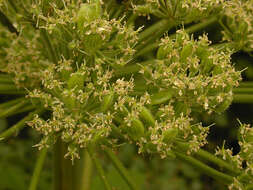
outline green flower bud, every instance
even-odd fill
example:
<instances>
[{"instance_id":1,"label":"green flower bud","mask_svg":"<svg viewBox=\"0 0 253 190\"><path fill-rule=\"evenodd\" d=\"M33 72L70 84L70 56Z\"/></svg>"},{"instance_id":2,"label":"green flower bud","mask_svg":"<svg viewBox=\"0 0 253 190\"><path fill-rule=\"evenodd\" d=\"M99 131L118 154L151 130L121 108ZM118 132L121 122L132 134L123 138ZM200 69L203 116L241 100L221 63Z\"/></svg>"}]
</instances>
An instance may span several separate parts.
<instances>
[{"instance_id":1,"label":"green flower bud","mask_svg":"<svg viewBox=\"0 0 253 190\"><path fill-rule=\"evenodd\" d=\"M172 90L168 90L166 91L161 91L151 96L151 105L155 105L164 103L168 101L168 100L172 98L173 92Z\"/></svg>"},{"instance_id":2,"label":"green flower bud","mask_svg":"<svg viewBox=\"0 0 253 190\"><path fill-rule=\"evenodd\" d=\"M245 136L245 141L249 143L253 144L253 128L250 128L247 132L247 134Z\"/></svg>"},{"instance_id":3,"label":"green flower bud","mask_svg":"<svg viewBox=\"0 0 253 190\"><path fill-rule=\"evenodd\" d=\"M172 51L172 47L170 46L160 46L157 52L157 59L165 59L168 54L168 52L171 52Z\"/></svg>"},{"instance_id":4,"label":"green flower bud","mask_svg":"<svg viewBox=\"0 0 253 190\"><path fill-rule=\"evenodd\" d=\"M152 126L156 125L155 124L155 120L151 112L150 111L150 110L143 106L140 110L140 116L143 121Z\"/></svg>"},{"instance_id":5,"label":"green flower bud","mask_svg":"<svg viewBox=\"0 0 253 190\"><path fill-rule=\"evenodd\" d=\"M193 48L192 44L188 44L184 46L180 54L181 61L183 62L187 61L187 58L192 54Z\"/></svg>"},{"instance_id":6,"label":"green flower bud","mask_svg":"<svg viewBox=\"0 0 253 190\"><path fill-rule=\"evenodd\" d=\"M178 129L173 128L169 128L171 129L168 129L164 131L163 130L162 137L163 142L167 143L171 143L176 137L178 134Z\"/></svg>"},{"instance_id":7,"label":"green flower bud","mask_svg":"<svg viewBox=\"0 0 253 190\"><path fill-rule=\"evenodd\" d=\"M101 104L101 112L106 112L112 105L114 101L114 94L115 93L111 92L109 94L105 96Z\"/></svg>"},{"instance_id":8,"label":"green flower bud","mask_svg":"<svg viewBox=\"0 0 253 190\"><path fill-rule=\"evenodd\" d=\"M187 115L187 109L188 107L186 106L188 105L182 102L176 102L174 105L175 115L180 116L182 112L184 115Z\"/></svg>"},{"instance_id":9,"label":"green flower bud","mask_svg":"<svg viewBox=\"0 0 253 190\"><path fill-rule=\"evenodd\" d=\"M227 109L229 109L227 108L231 105L233 98L232 96L228 96L222 103L217 106L215 110L217 113L221 113L225 111Z\"/></svg>"},{"instance_id":10,"label":"green flower bud","mask_svg":"<svg viewBox=\"0 0 253 190\"><path fill-rule=\"evenodd\" d=\"M96 1L92 3L88 3L82 4L80 9L77 15L77 25L80 31L81 29L82 31L84 23L89 23L95 20L100 18L101 16L102 11L101 6L99 0L94 0Z\"/></svg>"},{"instance_id":11,"label":"green flower bud","mask_svg":"<svg viewBox=\"0 0 253 190\"><path fill-rule=\"evenodd\" d=\"M217 75L220 74L224 72L222 68L218 66L217 66L213 68L213 75Z\"/></svg>"},{"instance_id":12,"label":"green flower bud","mask_svg":"<svg viewBox=\"0 0 253 190\"><path fill-rule=\"evenodd\" d=\"M143 123L138 119L134 118L131 123L131 126L129 127L127 127L127 132L130 137L134 140L137 140L144 136L144 133L145 131Z\"/></svg>"},{"instance_id":13,"label":"green flower bud","mask_svg":"<svg viewBox=\"0 0 253 190\"><path fill-rule=\"evenodd\" d=\"M68 89L74 89L72 88L82 89L84 88L84 84L85 78L84 74L79 72L78 72L71 74L71 75L68 81L67 80Z\"/></svg>"},{"instance_id":14,"label":"green flower bud","mask_svg":"<svg viewBox=\"0 0 253 190\"><path fill-rule=\"evenodd\" d=\"M71 98L72 92L70 90L66 89L63 91L63 95L62 99L66 107L69 107L67 108L71 109L76 107L76 101L72 96Z\"/></svg>"}]
</instances>

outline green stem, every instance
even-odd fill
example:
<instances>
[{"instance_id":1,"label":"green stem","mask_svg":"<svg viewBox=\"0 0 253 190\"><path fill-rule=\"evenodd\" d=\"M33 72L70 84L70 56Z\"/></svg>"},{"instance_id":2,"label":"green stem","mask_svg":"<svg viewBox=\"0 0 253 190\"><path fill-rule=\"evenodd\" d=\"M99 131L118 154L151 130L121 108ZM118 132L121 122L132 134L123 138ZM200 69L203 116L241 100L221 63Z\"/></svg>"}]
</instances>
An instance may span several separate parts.
<instances>
[{"instance_id":1,"label":"green stem","mask_svg":"<svg viewBox=\"0 0 253 190\"><path fill-rule=\"evenodd\" d=\"M7 27L10 32L15 33L16 33L17 36L19 33L15 27L13 25L6 15L0 10L0 22L1 22L3 26Z\"/></svg>"},{"instance_id":2,"label":"green stem","mask_svg":"<svg viewBox=\"0 0 253 190\"><path fill-rule=\"evenodd\" d=\"M33 112L29 113L29 115L25 117L17 123L5 131L0 134L0 140L6 140L11 136L18 133L21 129L22 129L27 125L25 125L27 121L31 120L34 116L34 114L39 114L43 112L43 109L38 109Z\"/></svg>"},{"instance_id":3,"label":"green stem","mask_svg":"<svg viewBox=\"0 0 253 190\"><path fill-rule=\"evenodd\" d=\"M0 117L8 117L16 114L17 111L29 101L25 100L23 101L22 101L12 106L7 108L8 109L2 110L2 112L0 113Z\"/></svg>"},{"instance_id":4,"label":"green stem","mask_svg":"<svg viewBox=\"0 0 253 190\"><path fill-rule=\"evenodd\" d=\"M163 19L159 21L154 24L148 28L144 30L139 34L138 38L140 42L144 40L146 38L152 36L150 35L154 35L158 31L165 28L165 31L168 27L166 26L170 26L170 21L166 19Z\"/></svg>"},{"instance_id":5,"label":"green stem","mask_svg":"<svg viewBox=\"0 0 253 190\"><path fill-rule=\"evenodd\" d=\"M223 169L224 169L231 173L231 175L232 175L236 176L240 174L240 172L239 170L234 168L228 163L221 159L206 151L201 149L200 149L195 153L193 154L206 161L212 162L211 163L216 165ZM186 152L189 148L189 144L186 143L176 142L176 146L181 150L185 151Z\"/></svg>"},{"instance_id":6,"label":"green stem","mask_svg":"<svg viewBox=\"0 0 253 190\"><path fill-rule=\"evenodd\" d=\"M205 20L205 22L202 22L191 26L185 29L186 32L190 34L200 30L207 27L208 26L215 23L218 20L217 17L213 17L208 20ZM134 57L136 58L145 54L146 54L151 51L157 49L160 43L159 41L157 42L155 42L146 46L146 47L139 51L138 52ZM175 33L173 34L168 37L173 38L177 35Z\"/></svg>"},{"instance_id":7,"label":"green stem","mask_svg":"<svg viewBox=\"0 0 253 190\"><path fill-rule=\"evenodd\" d=\"M0 84L0 91L10 91L17 90L17 87L13 84Z\"/></svg>"},{"instance_id":8,"label":"green stem","mask_svg":"<svg viewBox=\"0 0 253 190\"><path fill-rule=\"evenodd\" d=\"M14 84L13 81L13 77L12 79L9 75L1 74L0 75L0 84L4 83L3 84L9 83L7 84Z\"/></svg>"},{"instance_id":9,"label":"green stem","mask_svg":"<svg viewBox=\"0 0 253 190\"><path fill-rule=\"evenodd\" d=\"M140 62L142 63L136 64L136 63L131 65L127 65L121 68L117 69L115 69L114 76L117 77L115 78L124 76L128 75L131 75L135 73L137 73L141 70L142 66L148 65L154 63L155 60L153 59L143 62Z\"/></svg>"},{"instance_id":10,"label":"green stem","mask_svg":"<svg viewBox=\"0 0 253 190\"><path fill-rule=\"evenodd\" d=\"M167 22L162 25L158 25L159 28L156 28L156 32L153 34L154 33L150 33L149 37L144 41L140 41L140 44L135 48L138 50L140 50L147 46L149 45L147 44L152 44L158 39L160 39L165 32L170 30L172 27L176 25L174 22L170 22L167 20L166 20Z\"/></svg>"},{"instance_id":11,"label":"green stem","mask_svg":"<svg viewBox=\"0 0 253 190\"><path fill-rule=\"evenodd\" d=\"M214 178L215 179L219 181L220 181L225 184L229 184L233 182L233 177L229 175L222 173L204 164L196 159L193 158L189 156L187 156L181 153L174 151L176 152L174 152L178 159L179 159L190 164L191 165L200 170L207 175Z\"/></svg>"},{"instance_id":12,"label":"green stem","mask_svg":"<svg viewBox=\"0 0 253 190\"><path fill-rule=\"evenodd\" d=\"M253 88L253 82L251 81L247 81L245 82L241 82L239 87L244 88Z\"/></svg>"},{"instance_id":13,"label":"green stem","mask_svg":"<svg viewBox=\"0 0 253 190\"><path fill-rule=\"evenodd\" d=\"M253 103L253 94L234 94L233 99L233 103Z\"/></svg>"},{"instance_id":14,"label":"green stem","mask_svg":"<svg viewBox=\"0 0 253 190\"><path fill-rule=\"evenodd\" d=\"M67 152L67 145L59 139L58 139L54 146L54 190L75 190L73 189L74 181L74 168L72 164L71 160L67 159L64 158L64 156Z\"/></svg>"},{"instance_id":15,"label":"green stem","mask_svg":"<svg viewBox=\"0 0 253 190\"><path fill-rule=\"evenodd\" d=\"M48 51L51 61L55 64L57 64L58 63L57 56L56 52L55 52L50 40L46 30L45 29L41 29L41 31L40 29L41 35L43 39L44 43L46 47L45 47Z\"/></svg>"},{"instance_id":16,"label":"green stem","mask_svg":"<svg viewBox=\"0 0 253 190\"><path fill-rule=\"evenodd\" d=\"M0 109L5 109L16 104L21 101L26 100L26 98L24 97L20 97L22 98L17 98L13 100L8 101L1 104L0 105Z\"/></svg>"},{"instance_id":17,"label":"green stem","mask_svg":"<svg viewBox=\"0 0 253 190\"><path fill-rule=\"evenodd\" d=\"M36 107L33 105L28 105L26 106L25 106L15 112L15 114L18 114L30 111L34 110Z\"/></svg>"},{"instance_id":18,"label":"green stem","mask_svg":"<svg viewBox=\"0 0 253 190\"><path fill-rule=\"evenodd\" d=\"M92 169L93 168L92 161L87 151L85 151L85 157L82 177L81 184L81 189L79 190L90 190L91 183Z\"/></svg>"},{"instance_id":19,"label":"green stem","mask_svg":"<svg viewBox=\"0 0 253 190\"><path fill-rule=\"evenodd\" d=\"M36 190L37 188L38 183L41 171L42 171L42 169L46 156L47 152L47 148L45 148L40 151L38 159L37 159L35 167L32 178L30 183L29 190Z\"/></svg>"},{"instance_id":20,"label":"green stem","mask_svg":"<svg viewBox=\"0 0 253 190\"><path fill-rule=\"evenodd\" d=\"M26 91L18 89L14 84L10 84L6 83L4 84L0 84L0 94L26 94Z\"/></svg>"},{"instance_id":21,"label":"green stem","mask_svg":"<svg viewBox=\"0 0 253 190\"><path fill-rule=\"evenodd\" d=\"M112 190L111 186L108 181L105 175L105 173L100 162L97 158L91 147L89 147L88 150L88 152L93 162L100 177L104 184L106 190Z\"/></svg>"},{"instance_id":22,"label":"green stem","mask_svg":"<svg viewBox=\"0 0 253 190\"><path fill-rule=\"evenodd\" d=\"M131 190L138 190L137 186L134 182L134 181L130 175L127 170L123 165L121 162L109 148L105 147L104 150L106 154L112 162L115 167L118 171L119 173L126 182Z\"/></svg>"},{"instance_id":23,"label":"green stem","mask_svg":"<svg viewBox=\"0 0 253 190\"><path fill-rule=\"evenodd\" d=\"M253 88L247 88L239 87L241 88L237 88L233 89L233 93L236 94L253 94Z\"/></svg>"},{"instance_id":24,"label":"green stem","mask_svg":"<svg viewBox=\"0 0 253 190\"><path fill-rule=\"evenodd\" d=\"M201 158L211 162L211 163L215 164L221 168L225 169L226 170L232 174L230 175L236 176L240 174L240 171L239 170L232 167L231 164L228 163L218 158L212 154L208 152L201 149L195 154L200 157L201 157Z\"/></svg>"}]
</instances>

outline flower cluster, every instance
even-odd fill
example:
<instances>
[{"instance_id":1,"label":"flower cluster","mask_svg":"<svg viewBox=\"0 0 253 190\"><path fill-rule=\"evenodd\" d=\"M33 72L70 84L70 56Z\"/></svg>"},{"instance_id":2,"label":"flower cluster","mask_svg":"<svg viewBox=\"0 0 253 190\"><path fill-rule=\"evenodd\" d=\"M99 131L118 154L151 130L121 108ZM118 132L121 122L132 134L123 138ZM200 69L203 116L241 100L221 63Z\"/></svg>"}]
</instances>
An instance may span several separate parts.
<instances>
[{"instance_id":1,"label":"flower cluster","mask_svg":"<svg viewBox=\"0 0 253 190\"><path fill-rule=\"evenodd\" d=\"M238 0L233 0L231 1L226 1L224 5L225 5L224 14L225 16L222 22L221 22L223 26L224 30L223 32L224 36L224 40L231 41L235 42L237 47L247 52L251 52L253 48L253 44L252 46L253 40L253 27L252 29L253 23L253 1L251 0L246 1Z\"/></svg>"},{"instance_id":2,"label":"flower cluster","mask_svg":"<svg viewBox=\"0 0 253 190\"><path fill-rule=\"evenodd\" d=\"M41 148L49 145L60 139L68 144L69 153L65 154L73 159L78 157L79 149L94 144L98 145L115 146L123 142L135 143L139 148L139 152L158 153L161 157L172 156L177 142L184 142L189 144L189 153L196 151L207 142L208 127L203 127L201 123L195 123L192 113L198 111L205 111L209 113L214 111L221 112L228 107L232 99L232 88L238 85L240 78L240 72L236 72L230 64L231 50L213 48L205 35L195 40L182 30L177 32L174 39L167 37L162 39L157 54L157 58L147 64L138 64L134 58L135 47L138 42L138 30L127 24L121 19L110 19L99 0L94 0L87 3L64 1L57 3L50 1L38 1L38 4L31 4L33 8L29 14L33 16L28 21L26 17L22 18L33 25L23 29L26 31L10 43L5 52L6 66L0 70L15 75L17 84L29 90L28 98L39 99L51 115L50 119L37 116L28 124L43 134L43 140L37 145ZM185 10L196 10L205 12L208 7L213 5L218 6L220 1L180 1L180 5L170 4L161 1L160 7L164 10L163 4L172 9L178 7L173 14L179 20L186 16ZM139 72L119 73L136 65L140 68ZM149 3L157 3L155 0ZM29 30L32 26L34 30Z\"/></svg>"},{"instance_id":3,"label":"flower cluster","mask_svg":"<svg viewBox=\"0 0 253 190\"><path fill-rule=\"evenodd\" d=\"M40 83L40 75L38 70L46 68L49 62L46 59L45 61L43 53L38 49L43 47L38 43L39 37L39 33L34 31L30 28L24 28L22 32L17 39L15 35L10 33L5 30L2 31L3 39L1 39L5 45L1 50L1 59L3 60L0 69L1 72L5 72L13 75L15 84L20 88L26 88L30 89L30 88L38 86Z\"/></svg>"},{"instance_id":4,"label":"flower cluster","mask_svg":"<svg viewBox=\"0 0 253 190\"><path fill-rule=\"evenodd\" d=\"M214 47L210 46L210 41L208 40L206 35L200 37L198 41L195 40L183 31L177 31L176 39L172 39L167 37L161 40L160 47L157 53L157 57L158 59L154 65L145 67L144 66L142 71L147 81L158 88L169 90L172 92L175 100L175 106L186 105L194 110L199 109L199 105L205 110L210 113L214 111L219 112L223 112L230 104L232 100L232 88L239 85L240 73L233 68L230 63L230 57L231 51L218 49ZM189 109L184 112L189 113Z\"/></svg>"},{"instance_id":5,"label":"flower cluster","mask_svg":"<svg viewBox=\"0 0 253 190\"><path fill-rule=\"evenodd\" d=\"M230 185L229 189L240 189L238 190L248 189L252 186L253 180L253 156L253 131L249 124L240 124L238 135L240 148L240 152L238 154L234 155L233 155L232 151L223 147L217 149L216 154L217 155L221 156L223 160L224 160L231 164L231 166L234 166L237 170L241 171L239 176L238 174L238 176L234 178L234 182ZM245 166L242 165L244 164Z\"/></svg>"},{"instance_id":6,"label":"flower cluster","mask_svg":"<svg viewBox=\"0 0 253 190\"><path fill-rule=\"evenodd\" d=\"M145 0L141 1L137 1L133 6L134 11L138 14L143 15L153 14L154 15L158 17L169 19L175 22L179 23L183 22L185 23L189 23L193 21L197 21L204 18L208 17L208 16L217 14L223 8L223 4L224 0L204 0L206 1L198 0L192 0L194 1L186 0L173 1L163 0Z\"/></svg>"}]
</instances>

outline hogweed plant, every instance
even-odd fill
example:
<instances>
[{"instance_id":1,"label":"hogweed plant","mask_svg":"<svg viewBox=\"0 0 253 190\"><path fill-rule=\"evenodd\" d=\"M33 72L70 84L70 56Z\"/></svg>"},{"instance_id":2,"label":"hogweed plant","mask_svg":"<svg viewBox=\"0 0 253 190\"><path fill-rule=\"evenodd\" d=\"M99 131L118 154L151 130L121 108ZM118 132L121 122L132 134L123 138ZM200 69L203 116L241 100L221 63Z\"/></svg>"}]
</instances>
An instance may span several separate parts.
<instances>
[{"instance_id":1,"label":"hogweed plant","mask_svg":"<svg viewBox=\"0 0 253 190\"><path fill-rule=\"evenodd\" d=\"M228 185L229 189L253 189L253 132L249 125L241 124L238 137L241 150L237 155L232 155L232 151L223 147L218 148L215 156L201 148L207 143L207 137L210 126L204 126L195 118L201 113L211 114L224 112L233 101L242 102L252 102L250 84L244 82L245 87L238 87L241 80L241 71L236 71L231 60L231 55L239 51L252 52L253 1L235 0L228 1L220 0L146 0L136 1L92 0L88 1L76 0L1 0L0 51L0 94L14 97L0 104L0 117L8 117L22 113L29 113L24 118L0 134L2 144L27 125L42 134L42 140L35 145L41 151L36 164L29 189L36 189L48 147L53 147L55 158L54 189L85 189L74 184L74 180L66 174L84 150L88 152L107 190L114 189L108 182L96 152L102 150L113 163L131 189L139 189L113 151L125 143L135 144L139 153L158 154L162 158L170 157L189 163L204 173ZM224 37L218 42L213 42L208 39L208 33L199 33L212 25L218 25L220 34ZM137 23L144 22L144 26ZM145 22L152 23L147 26Z\"/></svg>"}]
</instances>

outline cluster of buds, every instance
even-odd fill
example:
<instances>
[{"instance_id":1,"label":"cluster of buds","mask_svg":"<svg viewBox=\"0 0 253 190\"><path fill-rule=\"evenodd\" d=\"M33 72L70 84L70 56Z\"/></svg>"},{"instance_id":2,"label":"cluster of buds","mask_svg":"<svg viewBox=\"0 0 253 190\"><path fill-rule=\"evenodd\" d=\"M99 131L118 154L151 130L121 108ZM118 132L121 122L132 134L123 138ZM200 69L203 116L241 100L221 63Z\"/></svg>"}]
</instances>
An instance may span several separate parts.
<instances>
[{"instance_id":1,"label":"cluster of buds","mask_svg":"<svg viewBox=\"0 0 253 190\"><path fill-rule=\"evenodd\" d=\"M191 0L193 1L185 0L174 1L166 0L145 0L141 1L136 1L136 3L134 3L133 8L135 13L141 15L147 15L152 14L158 17L168 19L177 23L182 23L180 22L188 23L199 20L218 13L222 10L223 6L224 0L204 0L206 1L198 0Z\"/></svg>"},{"instance_id":2,"label":"cluster of buds","mask_svg":"<svg viewBox=\"0 0 253 190\"><path fill-rule=\"evenodd\" d=\"M224 160L233 166L235 170L237 170L242 171L239 173L241 174L236 177L234 177L234 181L229 187L229 189L237 189L241 190L245 189L249 190L252 188L253 178L253 130L251 126L247 124L242 124L240 123L238 134L238 138L240 147L240 152L234 156L233 153L230 149L225 149L224 146L222 148L218 148L215 154L221 156L223 160Z\"/></svg>"},{"instance_id":3,"label":"cluster of buds","mask_svg":"<svg viewBox=\"0 0 253 190\"><path fill-rule=\"evenodd\" d=\"M237 47L247 52L251 52L253 48L253 27L252 29L253 23L253 18L252 14L253 10L253 1L251 0L245 1L237 0L234 0L230 1L226 1L224 5L225 5L224 17L221 23L222 23L224 30L223 32L224 36L224 40L235 42Z\"/></svg>"},{"instance_id":4,"label":"cluster of buds","mask_svg":"<svg viewBox=\"0 0 253 190\"><path fill-rule=\"evenodd\" d=\"M78 157L78 150L93 144L111 146L116 146L122 142L135 143L139 148L139 152L158 153L161 157L174 156L173 151L177 142L189 142L189 153L196 151L207 142L208 127L204 127L199 123L195 123L192 113L199 111L214 112L212 111L222 112L228 107L232 99L232 88L238 85L240 78L240 72L236 72L230 64L231 51L218 49L210 46L210 42L205 35L195 40L183 30L178 31L173 39L166 37L161 40L156 59L146 64L139 64L133 59L135 52L134 48L138 41L138 29L134 30L132 26L125 24L122 20L110 19L99 0L95 0L81 5L78 1L75 7L69 0L60 5L52 4L50 9L43 10L40 1L37 11L33 12L35 24L41 31L31 30L35 34L24 39L13 42L9 47L12 51L6 51L7 65L2 71L11 73L16 76L16 80L22 82L16 69L16 65L20 65L29 80L38 81L37 85L28 86L29 92L28 96L32 99L39 99L47 110L51 113L51 117L46 119L36 115L29 124L45 136L38 145L41 148L51 145L59 137L70 146L67 155L73 159ZM182 1L179 9L182 13L190 6L202 10L197 5L197 1ZM22 49L22 57L27 59L19 59L19 52L13 47L20 43L24 45ZM137 65L140 72L131 72L130 68ZM214 1L207 1L208 6L214 5ZM42 47L41 42L48 48L46 52Z\"/></svg>"}]
</instances>

